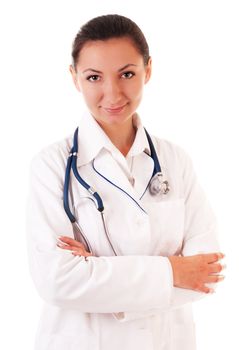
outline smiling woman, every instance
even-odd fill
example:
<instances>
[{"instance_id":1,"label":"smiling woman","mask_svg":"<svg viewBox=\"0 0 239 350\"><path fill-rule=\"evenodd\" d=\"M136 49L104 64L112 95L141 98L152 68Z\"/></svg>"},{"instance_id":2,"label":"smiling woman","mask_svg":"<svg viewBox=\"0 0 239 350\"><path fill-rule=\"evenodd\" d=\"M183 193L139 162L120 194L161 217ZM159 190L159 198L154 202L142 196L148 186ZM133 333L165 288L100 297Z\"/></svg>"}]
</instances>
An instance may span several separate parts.
<instances>
[{"instance_id":1,"label":"smiling woman","mask_svg":"<svg viewBox=\"0 0 239 350\"><path fill-rule=\"evenodd\" d=\"M83 349L121 350L123 345L126 350L196 350L194 324L191 303L214 291L215 284L224 278L220 273L224 266L218 261L224 257L219 250L215 217L194 172L191 160L185 151L170 142L148 134L136 110L142 99L144 87L151 77L152 62L146 39L138 26L131 19L117 15L107 15L94 18L83 26L74 40L72 54L73 61L69 68L76 88L83 96L87 108L74 134L42 150L32 159L27 225L31 273L37 289L45 304L37 335L35 350L74 350Z\"/></svg>"},{"instance_id":2,"label":"smiling woman","mask_svg":"<svg viewBox=\"0 0 239 350\"><path fill-rule=\"evenodd\" d=\"M131 118L139 105L142 98L144 84L148 83L151 73L151 58L149 57L146 65L143 57L132 40L133 39L127 37L111 38L105 40L89 41L85 43L78 55L75 63L69 67L77 90L82 93L89 110L116 147L126 156L131 146L135 136L135 131L133 127Z\"/></svg>"}]
</instances>

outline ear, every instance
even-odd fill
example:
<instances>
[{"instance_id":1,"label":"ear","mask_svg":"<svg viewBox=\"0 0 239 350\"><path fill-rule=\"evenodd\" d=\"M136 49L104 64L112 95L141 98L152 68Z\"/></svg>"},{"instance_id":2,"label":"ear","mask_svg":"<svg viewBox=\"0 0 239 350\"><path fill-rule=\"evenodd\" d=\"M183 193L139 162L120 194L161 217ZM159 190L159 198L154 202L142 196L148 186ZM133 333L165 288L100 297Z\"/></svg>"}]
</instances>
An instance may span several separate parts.
<instances>
[{"instance_id":1,"label":"ear","mask_svg":"<svg viewBox=\"0 0 239 350\"><path fill-rule=\"evenodd\" d=\"M70 65L69 68L70 73L71 73L74 84L76 88L80 93L81 91L77 77L77 73L74 67L72 66L74 65Z\"/></svg>"},{"instance_id":2,"label":"ear","mask_svg":"<svg viewBox=\"0 0 239 350\"><path fill-rule=\"evenodd\" d=\"M146 67L145 68L145 83L144 81L145 85L149 80L151 76L152 70L152 59L153 58L149 57L148 63Z\"/></svg>"}]
</instances>

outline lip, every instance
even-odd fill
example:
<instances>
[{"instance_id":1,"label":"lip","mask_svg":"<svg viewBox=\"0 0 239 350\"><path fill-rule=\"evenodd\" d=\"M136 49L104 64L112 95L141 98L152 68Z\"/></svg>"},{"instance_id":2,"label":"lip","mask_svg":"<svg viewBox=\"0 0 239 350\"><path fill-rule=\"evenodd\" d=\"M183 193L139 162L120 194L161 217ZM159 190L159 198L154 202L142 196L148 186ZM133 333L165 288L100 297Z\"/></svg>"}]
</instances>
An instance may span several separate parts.
<instances>
[{"instance_id":1,"label":"lip","mask_svg":"<svg viewBox=\"0 0 239 350\"><path fill-rule=\"evenodd\" d=\"M126 105L125 103L125 105L115 108L104 108L107 112L112 113L117 113L121 112Z\"/></svg>"}]
</instances>

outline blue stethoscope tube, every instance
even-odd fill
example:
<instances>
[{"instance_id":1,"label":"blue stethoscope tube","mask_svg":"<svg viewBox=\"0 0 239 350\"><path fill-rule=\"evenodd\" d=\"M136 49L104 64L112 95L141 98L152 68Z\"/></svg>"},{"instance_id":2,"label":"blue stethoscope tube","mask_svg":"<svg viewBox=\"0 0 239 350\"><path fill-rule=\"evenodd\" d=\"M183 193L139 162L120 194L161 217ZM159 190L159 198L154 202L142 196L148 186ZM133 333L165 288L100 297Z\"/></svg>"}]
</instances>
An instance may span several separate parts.
<instances>
[{"instance_id":1,"label":"blue stethoscope tube","mask_svg":"<svg viewBox=\"0 0 239 350\"><path fill-rule=\"evenodd\" d=\"M93 251L92 250L86 237L82 233L82 231L77 223L75 216L71 212L69 204L69 195L70 173L72 169L75 176L79 183L96 199L97 205L97 209L101 214L104 226L104 229L110 244L116 256L117 255L110 240L106 224L104 218L104 207L102 199L98 193L90 185L86 183L80 175L77 169L78 143L78 126L74 133L73 141L73 145L70 152L67 162L66 168L64 185L63 192L63 202L65 211L69 219L73 225L77 227L78 231L79 229L87 246L89 251ZM162 176L161 167L151 138L145 128L145 131L148 141L150 149L150 156L153 160L154 164L154 168L149 185L149 190L152 195L159 194L167 194L169 190L169 186L167 181L161 181ZM163 190L161 188L163 184Z\"/></svg>"},{"instance_id":2,"label":"blue stethoscope tube","mask_svg":"<svg viewBox=\"0 0 239 350\"><path fill-rule=\"evenodd\" d=\"M69 194L70 172L72 168L74 174L76 178L83 187L88 190L89 193L94 196L97 202L97 209L101 212L103 212L104 208L102 199L101 198L97 192L88 184L83 180L79 173L77 169L77 164L78 142L78 126L74 133L73 147L72 148L69 155L67 162L65 177L64 188L63 192L64 196L63 195L64 208L66 212L67 215L72 223L76 222L76 219L72 213L71 213L69 205Z\"/></svg>"}]
</instances>

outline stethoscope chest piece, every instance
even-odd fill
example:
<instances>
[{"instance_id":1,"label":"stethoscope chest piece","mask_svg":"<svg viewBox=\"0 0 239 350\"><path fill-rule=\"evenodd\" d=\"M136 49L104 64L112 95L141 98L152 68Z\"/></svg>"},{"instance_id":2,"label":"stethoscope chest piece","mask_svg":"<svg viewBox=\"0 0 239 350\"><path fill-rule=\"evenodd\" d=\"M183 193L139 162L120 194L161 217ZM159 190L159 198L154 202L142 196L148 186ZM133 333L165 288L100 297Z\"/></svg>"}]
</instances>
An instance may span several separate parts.
<instances>
[{"instance_id":1,"label":"stethoscope chest piece","mask_svg":"<svg viewBox=\"0 0 239 350\"><path fill-rule=\"evenodd\" d=\"M164 195L168 193L170 189L168 181L163 181L163 176L161 172L157 172L152 178L149 185L149 191L151 194L152 195L164 194Z\"/></svg>"}]
</instances>

